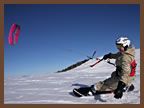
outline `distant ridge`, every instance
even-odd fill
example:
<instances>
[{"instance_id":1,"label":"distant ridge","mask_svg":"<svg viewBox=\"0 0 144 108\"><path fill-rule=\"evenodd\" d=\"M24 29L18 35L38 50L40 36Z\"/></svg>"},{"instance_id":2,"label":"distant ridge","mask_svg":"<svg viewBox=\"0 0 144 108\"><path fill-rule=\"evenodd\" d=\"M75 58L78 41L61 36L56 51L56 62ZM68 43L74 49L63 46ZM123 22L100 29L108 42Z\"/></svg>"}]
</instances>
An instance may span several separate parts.
<instances>
[{"instance_id":1,"label":"distant ridge","mask_svg":"<svg viewBox=\"0 0 144 108\"><path fill-rule=\"evenodd\" d=\"M57 73L64 72L68 71L69 70L73 69L83 64L83 63L87 63L85 62L89 61L89 59L85 59L85 60L80 61L64 69L59 71L57 71Z\"/></svg>"}]
</instances>

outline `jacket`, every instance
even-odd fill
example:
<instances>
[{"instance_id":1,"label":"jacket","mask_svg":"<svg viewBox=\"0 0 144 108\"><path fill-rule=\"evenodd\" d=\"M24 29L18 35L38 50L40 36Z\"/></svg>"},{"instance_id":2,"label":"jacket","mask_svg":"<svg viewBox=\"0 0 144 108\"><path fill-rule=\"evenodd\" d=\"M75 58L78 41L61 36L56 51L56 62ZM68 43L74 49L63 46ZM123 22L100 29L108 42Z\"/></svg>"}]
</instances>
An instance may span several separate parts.
<instances>
[{"instance_id":1,"label":"jacket","mask_svg":"<svg viewBox=\"0 0 144 108\"><path fill-rule=\"evenodd\" d=\"M131 78L135 76L130 76L132 70L131 65L131 64L135 59L135 48L133 47L131 47L129 48L125 51L123 52L119 52L115 54L111 54L111 58L110 56L111 59L116 59L115 63L117 68L120 68L118 70L120 71L116 71L119 73L117 73L120 78L120 81L124 82L127 86L130 82L131 84L131 82L133 78Z\"/></svg>"}]
</instances>

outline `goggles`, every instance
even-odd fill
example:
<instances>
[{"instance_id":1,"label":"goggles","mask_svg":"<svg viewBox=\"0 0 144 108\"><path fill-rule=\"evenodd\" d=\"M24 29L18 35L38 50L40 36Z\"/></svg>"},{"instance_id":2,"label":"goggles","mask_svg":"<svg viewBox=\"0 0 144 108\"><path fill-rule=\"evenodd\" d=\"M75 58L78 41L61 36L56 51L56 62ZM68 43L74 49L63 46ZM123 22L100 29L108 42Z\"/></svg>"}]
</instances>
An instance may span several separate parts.
<instances>
[{"instance_id":1,"label":"goggles","mask_svg":"<svg viewBox=\"0 0 144 108\"><path fill-rule=\"evenodd\" d=\"M124 46L121 44L116 44L116 47L119 49Z\"/></svg>"}]
</instances>

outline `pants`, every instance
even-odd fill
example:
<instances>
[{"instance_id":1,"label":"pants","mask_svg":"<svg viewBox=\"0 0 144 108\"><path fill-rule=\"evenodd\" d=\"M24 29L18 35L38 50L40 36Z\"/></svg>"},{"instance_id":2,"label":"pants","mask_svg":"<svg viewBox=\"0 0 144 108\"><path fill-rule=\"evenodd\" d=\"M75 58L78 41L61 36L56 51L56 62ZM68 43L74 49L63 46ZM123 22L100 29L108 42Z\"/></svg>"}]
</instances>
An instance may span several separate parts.
<instances>
[{"instance_id":1,"label":"pants","mask_svg":"<svg viewBox=\"0 0 144 108\"><path fill-rule=\"evenodd\" d=\"M118 76L116 71L114 71L111 75L111 77L103 81L99 81L99 82L95 84L96 88L96 90L100 91L104 91L115 90L117 87L119 80L120 82L120 77Z\"/></svg>"}]
</instances>

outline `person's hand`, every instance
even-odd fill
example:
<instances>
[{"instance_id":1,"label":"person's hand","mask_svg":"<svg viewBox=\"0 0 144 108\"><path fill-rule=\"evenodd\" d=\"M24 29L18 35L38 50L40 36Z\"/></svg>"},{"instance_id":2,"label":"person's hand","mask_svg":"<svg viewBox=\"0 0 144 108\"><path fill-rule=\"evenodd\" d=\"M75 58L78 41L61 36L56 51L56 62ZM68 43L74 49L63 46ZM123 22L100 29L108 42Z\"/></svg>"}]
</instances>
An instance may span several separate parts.
<instances>
[{"instance_id":1,"label":"person's hand","mask_svg":"<svg viewBox=\"0 0 144 108\"><path fill-rule=\"evenodd\" d=\"M103 58L105 60L111 57L111 53L104 55Z\"/></svg>"},{"instance_id":2,"label":"person's hand","mask_svg":"<svg viewBox=\"0 0 144 108\"><path fill-rule=\"evenodd\" d=\"M123 91L121 90L117 90L117 88L114 92L114 98L118 99L122 98L123 94Z\"/></svg>"}]
</instances>

